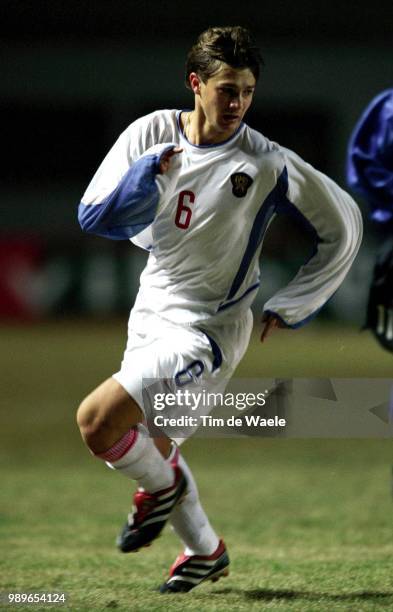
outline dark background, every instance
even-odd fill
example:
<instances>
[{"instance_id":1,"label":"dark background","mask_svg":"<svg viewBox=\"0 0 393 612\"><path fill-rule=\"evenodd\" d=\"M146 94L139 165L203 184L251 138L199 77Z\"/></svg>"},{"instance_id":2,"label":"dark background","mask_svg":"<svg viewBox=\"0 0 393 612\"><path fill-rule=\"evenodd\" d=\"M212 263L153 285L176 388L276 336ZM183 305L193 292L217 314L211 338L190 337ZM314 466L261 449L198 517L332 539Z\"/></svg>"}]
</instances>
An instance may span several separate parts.
<instances>
[{"instance_id":1,"label":"dark background","mask_svg":"<svg viewBox=\"0 0 393 612\"><path fill-rule=\"evenodd\" d=\"M145 255L127 243L116 244L82 234L76 221L76 206L94 171L121 131L135 118L159 108L191 107L193 99L182 83L185 55L199 33L208 26L240 24L251 28L266 62L247 122L281 144L297 151L300 155L344 186L345 151L350 133L364 106L377 93L393 84L393 3L381 0L364 7L358 2L317 3L306 0L274 2L203 2L128 1L39 1L1 2L0 15L1 58L0 107L2 122L2 178L0 252L1 269L0 288L9 293L7 277L12 277L12 291L18 291L0 306L2 316L43 316L84 312L101 313L125 311L134 297ZM353 307L365 301L364 287L369 273L376 233L367 226L367 238L351 277L331 308L331 316L353 317ZM299 256L292 246L298 237L278 224L267 242L266 253L272 267L267 269L268 296L297 265Z\"/></svg>"}]
</instances>

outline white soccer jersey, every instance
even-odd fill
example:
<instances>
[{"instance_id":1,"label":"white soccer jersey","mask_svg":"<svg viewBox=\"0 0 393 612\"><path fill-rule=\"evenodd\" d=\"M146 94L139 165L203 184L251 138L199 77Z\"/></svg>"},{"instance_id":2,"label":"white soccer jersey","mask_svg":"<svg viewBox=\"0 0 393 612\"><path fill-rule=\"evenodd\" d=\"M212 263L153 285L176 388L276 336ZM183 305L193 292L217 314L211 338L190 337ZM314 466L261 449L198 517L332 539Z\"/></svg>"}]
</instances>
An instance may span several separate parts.
<instances>
[{"instance_id":1,"label":"white soccer jersey","mask_svg":"<svg viewBox=\"0 0 393 612\"><path fill-rule=\"evenodd\" d=\"M362 226L360 213L353 199L329 178L309 165L293 152L278 145L243 123L231 139L219 144L197 146L190 143L183 134L179 123L180 111L163 109L135 121L125 130L104 160L85 193L79 208L79 219L84 230L115 239L129 238L148 249L150 253L132 315L134 322L152 312L166 319L183 324L197 325L218 318L237 317L249 307L259 287L259 258L264 236L270 222L277 213L285 212L302 217L315 239L315 252L290 283L275 294L264 306L265 312L275 313L290 327L300 326L316 313L336 290L345 277L360 245ZM172 146L182 146L183 152L172 158L169 172L163 175L157 174L160 155Z\"/></svg>"}]
</instances>

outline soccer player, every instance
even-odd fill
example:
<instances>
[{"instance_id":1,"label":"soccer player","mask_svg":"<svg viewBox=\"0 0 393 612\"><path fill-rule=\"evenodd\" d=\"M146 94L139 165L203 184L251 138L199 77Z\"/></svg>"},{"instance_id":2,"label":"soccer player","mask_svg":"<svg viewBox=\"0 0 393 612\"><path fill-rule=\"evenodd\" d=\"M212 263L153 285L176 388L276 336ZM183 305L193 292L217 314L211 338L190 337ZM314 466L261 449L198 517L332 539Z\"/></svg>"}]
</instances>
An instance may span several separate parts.
<instances>
[{"instance_id":1,"label":"soccer player","mask_svg":"<svg viewBox=\"0 0 393 612\"><path fill-rule=\"evenodd\" d=\"M121 552L135 551L152 543L169 520L185 547L175 562L160 592L171 593L188 591L207 579L215 579L228 573L229 560L225 544L214 531L201 505L195 481L177 446L164 434L151 437L146 427L148 402L142 388L142 379L160 380L164 389L194 388L210 391L223 390L247 348L252 328L251 306L259 287L259 257L265 233L276 213L287 213L301 219L315 240L314 252L292 281L265 304L262 342L277 327L297 328L311 319L338 288L356 255L361 237L361 218L357 206L347 193L293 152L277 145L242 121L251 104L262 60L246 29L237 27L213 27L202 33L188 54L186 66L186 85L194 95L193 110L158 110L132 123L113 146L90 183L79 206L79 220L84 230L112 239L131 239L151 252L141 279L140 289L129 319L128 342L120 370L94 390L81 404L77 418L83 439L94 455L139 484L134 497L134 509L117 540Z\"/></svg>"},{"instance_id":2,"label":"soccer player","mask_svg":"<svg viewBox=\"0 0 393 612\"><path fill-rule=\"evenodd\" d=\"M381 244L377 257L370 289L367 311L366 327L371 329L379 343L386 349L393 352L393 89L388 89L376 96L364 110L354 129L348 146L347 169L347 180L350 187L365 198L370 208L371 218L376 224L379 231Z\"/></svg>"}]
</instances>

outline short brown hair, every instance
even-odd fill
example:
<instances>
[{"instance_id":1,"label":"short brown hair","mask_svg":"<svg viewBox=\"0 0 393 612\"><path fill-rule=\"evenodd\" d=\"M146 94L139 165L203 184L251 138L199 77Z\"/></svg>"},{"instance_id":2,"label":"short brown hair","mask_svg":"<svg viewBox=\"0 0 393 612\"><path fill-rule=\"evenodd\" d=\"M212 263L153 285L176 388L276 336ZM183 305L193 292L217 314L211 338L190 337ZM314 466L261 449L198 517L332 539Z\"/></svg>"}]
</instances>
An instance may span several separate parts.
<instances>
[{"instance_id":1,"label":"short brown hair","mask_svg":"<svg viewBox=\"0 0 393 612\"><path fill-rule=\"evenodd\" d=\"M198 38L196 42L188 54L186 62L185 81L186 87L190 88L189 79L189 74L194 71L199 75L204 83L219 70L221 62L225 63L234 68L249 68L257 81L258 79L261 65L263 65L263 61L258 48L254 43L249 32L246 28L239 26L228 26L226 27L212 27L203 32Z\"/></svg>"}]
</instances>

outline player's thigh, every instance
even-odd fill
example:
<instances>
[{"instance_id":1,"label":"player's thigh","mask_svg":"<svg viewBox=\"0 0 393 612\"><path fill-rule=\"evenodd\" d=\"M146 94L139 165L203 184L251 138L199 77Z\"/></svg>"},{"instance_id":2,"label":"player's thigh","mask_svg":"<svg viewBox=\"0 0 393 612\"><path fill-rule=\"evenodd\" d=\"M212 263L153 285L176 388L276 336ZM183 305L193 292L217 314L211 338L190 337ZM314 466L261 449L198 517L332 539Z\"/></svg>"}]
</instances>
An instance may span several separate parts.
<instances>
[{"instance_id":1,"label":"player's thigh","mask_svg":"<svg viewBox=\"0 0 393 612\"><path fill-rule=\"evenodd\" d=\"M158 391L162 387L163 392L173 391L177 383L183 384L206 375L212 368L213 355L210 344L206 336L200 330L183 329L173 325L163 326L155 337L146 335L144 343L135 344L129 343L124 354L120 370L112 376L119 382L144 410L146 395L145 390L153 385Z\"/></svg>"}]
</instances>

